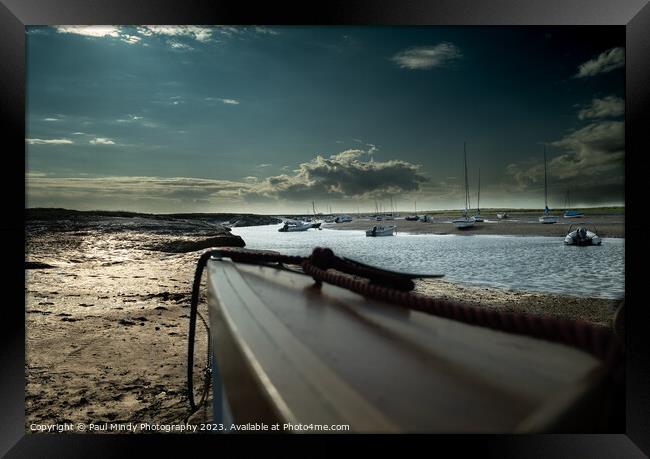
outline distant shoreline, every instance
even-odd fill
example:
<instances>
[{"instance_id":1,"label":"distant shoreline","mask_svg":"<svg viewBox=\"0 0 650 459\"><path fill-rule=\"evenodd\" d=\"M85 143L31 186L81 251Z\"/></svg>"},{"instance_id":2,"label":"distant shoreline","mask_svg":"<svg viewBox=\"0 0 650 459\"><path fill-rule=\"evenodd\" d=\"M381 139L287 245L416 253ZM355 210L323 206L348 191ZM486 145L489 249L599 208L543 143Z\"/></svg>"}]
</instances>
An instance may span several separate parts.
<instances>
[{"instance_id":1,"label":"distant shoreline","mask_svg":"<svg viewBox=\"0 0 650 459\"><path fill-rule=\"evenodd\" d=\"M560 218L560 222L553 224L542 224L538 222L539 212L528 212L511 213L507 220L497 220L495 215L483 214L486 221L481 223L477 222L472 228L462 230L455 228L451 221L459 214L441 214L434 216L432 222L410 221L401 219L377 221L367 218L356 219L351 222L334 224L325 224L322 228L341 230L366 230L376 225L397 225L397 233L446 235L450 234L466 236L473 235L532 236L565 237L570 227L584 226L595 229L600 238L625 238L624 213L608 213L592 214L586 217L569 219Z\"/></svg>"}]
</instances>

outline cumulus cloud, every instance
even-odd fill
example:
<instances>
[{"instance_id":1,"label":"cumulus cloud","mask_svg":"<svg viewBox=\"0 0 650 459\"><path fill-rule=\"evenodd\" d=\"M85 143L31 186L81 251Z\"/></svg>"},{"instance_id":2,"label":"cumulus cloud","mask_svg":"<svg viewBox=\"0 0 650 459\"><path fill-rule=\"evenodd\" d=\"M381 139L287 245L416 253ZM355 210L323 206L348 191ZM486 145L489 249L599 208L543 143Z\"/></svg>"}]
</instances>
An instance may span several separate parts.
<instances>
[{"instance_id":1,"label":"cumulus cloud","mask_svg":"<svg viewBox=\"0 0 650 459\"><path fill-rule=\"evenodd\" d=\"M415 47L400 51L390 59L397 64L402 68L413 69L431 69L431 68L445 65L454 60L459 59L462 55L460 49L453 44L448 42L444 42L439 44L431 46L427 46Z\"/></svg>"},{"instance_id":2,"label":"cumulus cloud","mask_svg":"<svg viewBox=\"0 0 650 459\"><path fill-rule=\"evenodd\" d=\"M593 76L602 73L606 73L625 66L625 52L623 47L617 47L605 51L595 58L588 61L580 65L578 72L574 77L579 78Z\"/></svg>"},{"instance_id":3,"label":"cumulus cloud","mask_svg":"<svg viewBox=\"0 0 650 459\"><path fill-rule=\"evenodd\" d=\"M418 190L427 179L421 172L420 166L401 160L375 161L371 158L365 161L363 157L368 152L361 150L347 150L326 158L320 155L309 161L299 165L293 174L285 174L269 177L256 183L248 193L247 198L277 198L295 200L329 197L334 198L363 197L368 198Z\"/></svg>"},{"instance_id":4,"label":"cumulus cloud","mask_svg":"<svg viewBox=\"0 0 650 459\"><path fill-rule=\"evenodd\" d=\"M569 133L559 140L551 142L548 145L559 149L562 153L556 156L549 155L548 172L551 192L557 196L568 189L585 202L601 203L606 202L620 202L623 198L625 145L624 126L623 121L602 121L593 123ZM505 172L514 179L516 191L539 190L540 194L543 186L544 166L541 159L508 165Z\"/></svg>"},{"instance_id":5,"label":"cumulus cloud","mask_svg":"<svg viewBox=\"0 0 650 459\"><path fill-rule=\"evenodd\" d=\"M624 99L614 96L608 96L603 98L594 98L590 104L579 111L578 118L582 120L592 118L599 118L618 117L624 115L625 109Z\"/></svg>"},{"instance_id":6,"label":"cumulus cloud","mask_svg":"<svg viewBox=\"0 0 650 459\"><path fill-rule=\"evenodd\" d=\"M89 143L95 145L115 145L114 141L108 138L97 137L95 138L90 140Z\"/></svg>"},{"instance_id":7,"label":"cumulus cloud","mask_svg":"<svg viewBox=\"0 0 650 459\"><path fill-rule=\"evenodd\" d=\"M591 124L571 133L559 140L550 144L566 152L553 159L550 164L554 171L554 175L560 178L570 178L578 176L594 176L622 167L625 151L624 121L606 121Z\"/></svg>"},{"instance_id":8,"label":"cumulus cloud","mask_svg":"<svg viewBox=\"0 0 650 459\"><path fill-rule=\"evenodd\" d=\"M27 138L26 141L29 144L73 144L74 142L68 139L47 139L31 138Z\"/></svg>"}]
</instances>

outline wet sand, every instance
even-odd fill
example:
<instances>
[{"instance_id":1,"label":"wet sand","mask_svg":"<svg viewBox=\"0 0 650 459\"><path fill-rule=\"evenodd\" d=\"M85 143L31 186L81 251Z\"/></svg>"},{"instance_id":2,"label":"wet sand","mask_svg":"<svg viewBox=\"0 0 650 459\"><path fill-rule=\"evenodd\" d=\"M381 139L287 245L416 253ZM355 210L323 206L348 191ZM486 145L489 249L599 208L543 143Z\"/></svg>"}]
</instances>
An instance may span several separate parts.
<instances>
[{"instance_id":1,"label":"wet sand","mask_svg":"<svg viewBox=\"0 0 650 459\"><path fill-rule=\"evenodd\" d=\"M356 218L351 222L335 224L331 223L322 225L328 229L355 230L366 230L375 225L397 225L397 231L414 234L503 235L565 237L571 225L583 225L597 230L597 234L602 237L624 238L624 213L594 213L582 218L565 219L561 217L559 222L554 224L542 224L538 222L539 212L509 212L507 220L498 220L495 214L482 214L486 221L481 223L477 222L473 227L466 229L457 229L451 222L453 218L457 218L461 214L437 214L432 217L432 222L409 221L399 218L379 222L366 217Z\"/></svg>"},{"instance_id":2,"label":"wet sand","mask_svg":"<svg viewBox=\"0 0 650 459\"><path fill-rule=\"evenodd\" d=\"M123 225L65 226L65 232L40 224L27 227L26 259L31 263L26 271L26 431L34 423L141 423L179 424L184 422L190 410L185 391L189 302L195 264L201 252L176 253L159 250L180 239L187 242L228 235L216 227L195 228L189 237L187 227L142 231L137 223L127 231ZM504 290L469 287L440 280L419 281L415 291L432 296L466 301L482 306L583 320L609 327L613 314L610 300L512 292ZM197 326L195 368L197 381L205 361L206 335L200 322ZM204 286L199 311L206 311ZM198 422L206 419L203 412L191 419Z\"/></svg>"}]
</instances>

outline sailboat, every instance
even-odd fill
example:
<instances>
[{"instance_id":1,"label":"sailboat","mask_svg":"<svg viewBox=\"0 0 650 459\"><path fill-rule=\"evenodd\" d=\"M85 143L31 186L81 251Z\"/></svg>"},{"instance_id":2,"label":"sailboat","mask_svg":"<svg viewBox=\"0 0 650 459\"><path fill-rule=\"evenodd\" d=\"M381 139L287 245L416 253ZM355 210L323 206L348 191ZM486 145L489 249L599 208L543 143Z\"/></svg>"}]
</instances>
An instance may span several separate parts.
<instances>
[{"instance_id":1,"label":"sailboat","mask_svg":"<svg viewBox=\"0 0 650 459\"><path fill-rule=\"evenodd\" d=\"M405 220L410 221L418 221L419 219L418 215L417 214L417 201L415 201L414 208L415 206L415 211L414 215L405 217Z\"/></svg>"},{"instance_id":2,"label":"sailboat","mask_svg":"<svg viewBox=\"0 0 650 459\"><path fill-rule=\"evenodd\" d=\"M315 204L313 200L312 202L313 220L314 221L310 224L312 228L322 230L321 226L323 222L317 218L317 214L315 210Z\"/></svg>"},{"instance_id":3,"label":"sailboat","mask_svg":"<svg viewBox=\"0 0 650 459\"><path fill-rule=\"evenodd\" d=\"M464 167L465 201L465 207L464 212L462 217L452 220L452 222L456 228L460 229L464 229L469 228L474 226L475 222L475 217L468 217L469 197L469 191L467 173L467 161L466 148L466 144L464 141Z\"/></svg>"},{"instance_id":4,"label":"sailboat","mask_svg":"<svg viewBox=\"0 0 650 459\"><path fill-rule=\"evenodd\" d=\"M539 217L539 222L545 224L551 224L556 223L560 220L558 216L550 215L550 210L547 203L547 168L546 149L544 144L544 178L545 202L544 215Z\"/></svg>"},{"instance_id":5,"label":"sailboat","mask_svg":"<svg viewBox=\"0 0 650 459\"><path fill-rule=\"evenodd\" d=\"M565 211L563 217L566 218L579 218L584 216L584 214L583 213L576 210L569 210L571 206L570 196L570 192L567 188L567 194L565 204Z\"/></svg>"},{"instance_id":6,"label":"sailboat","mask_svg":"<svg viewBox=\"0 0 650 459\"><path fill-rule=\"evenodd\" d=\"M477 212L475 216L474 214L474 220L477 222L484 222L483 218L480 214L480 169L479 167L478 174L478 191L477 208Z\"/></svg>"}]
</instances>

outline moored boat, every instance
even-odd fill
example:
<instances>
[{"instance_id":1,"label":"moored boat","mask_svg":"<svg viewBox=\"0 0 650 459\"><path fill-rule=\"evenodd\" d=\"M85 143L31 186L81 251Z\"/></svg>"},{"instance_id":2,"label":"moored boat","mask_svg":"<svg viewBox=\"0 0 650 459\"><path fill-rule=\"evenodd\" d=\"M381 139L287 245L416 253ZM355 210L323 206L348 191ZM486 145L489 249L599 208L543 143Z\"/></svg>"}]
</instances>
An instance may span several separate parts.
<instances>
[{"instance_id":1,"label":"moored boat","mask_svg":"<svg viewBox=\"0 0 650 459\"><path fill-rule=\"evenodd\" d=\"M602 242L600 237L596 233L595 231L590 231L583 227L579 227L573 231L571 225L567 234L565 237L564 242L567 245L586 246L597 245L601 245Z\"/></svg>"},{"instance_id":2,"label":"moored boat","mask_svg":"<svg viewBox=\"0 0 650 459\"><path fill-rule=\"evenodd\" d=\"M465 200L465 207L462 216L451 221L457 229L465 229L473 227L476 221L474 217L468 216L469 198L469 191L467 175L467 157L465 143L464 141L464 172Z\"/></svg>"},{"instance_id":3,"label":"moored boat","mask_svg":"<svg viewBox=\"0 0 650 459\"><path fill-rule=\"evenodd\" d=\"M388 226L374 226L370 229L366 231L366 236L368 237L391 236L393 236L396 229L396 225L392 225Z\"/></svg>"},{"instance_id":4,"label":"moored boat","mask_svg":"<svg viewBox=\"0 0 650 459\"><path fill-rule=\"evenodd\" d=\"M567 190L567 194L565 202L565 211L563 215L564 218L581 218L585 215L581 212L576 210L569 210L571 206L570 190Z\"/></svg>"},{"instance_id":5,"label":"moored boat","mask_svg":"<svg viewBox=\"0 0 650 459\"><path fill-rule=\"evenodd\" d=\"M456 228L461 229L466 229L474 226L476 219L475 221L474 217L463 216L456 219L452 220L452 222Z\"/></svg>"},{"instance_id":6,"label":"moored boat","mask_svg":"<svg viewBox=\"0 0 650 459\"><path fill-rule=\"evenodd\" d=\"M278 229L279 232L291 232L306 231L314 227L312 223L299 221L288 220L284 222L283 226Z\"/></svg>"}]
</instances>

